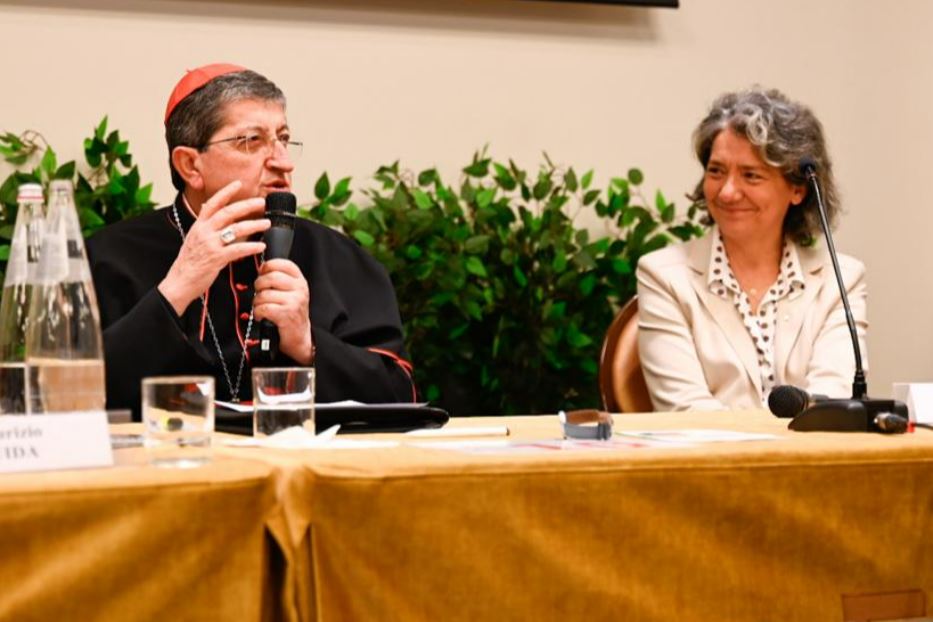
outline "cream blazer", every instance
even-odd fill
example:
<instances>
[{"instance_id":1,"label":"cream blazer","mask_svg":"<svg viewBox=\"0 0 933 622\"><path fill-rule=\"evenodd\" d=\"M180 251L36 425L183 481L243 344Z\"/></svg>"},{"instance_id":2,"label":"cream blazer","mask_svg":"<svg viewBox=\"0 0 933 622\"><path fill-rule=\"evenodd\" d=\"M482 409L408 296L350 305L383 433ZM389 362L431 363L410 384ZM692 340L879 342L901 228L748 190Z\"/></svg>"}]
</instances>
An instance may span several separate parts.
<instances>
[{"instance_id":1,"label":"cream blazer","mask_svg":"<svg viewBox=\"0 0 933 622\"><path fill-rule=\"evenodd\" d=\"M708 271L713 235L662 249L640 258L637 272L639 305L639 351L645 377L656 411L696 409L709 410L761 408L761 381L754 344L734 305L712 294L708 288ZM821 239L815 247L797 247L805 284L804 293L792 300L784 299L778 303L774 345L776 384L793 384L813 394L850 398L855 365L852 345L828 252ZM857 327L863 361L867 372L866 319L867 295L862 262L840 254L840 266Z\"/></svg>"}]
</instances>

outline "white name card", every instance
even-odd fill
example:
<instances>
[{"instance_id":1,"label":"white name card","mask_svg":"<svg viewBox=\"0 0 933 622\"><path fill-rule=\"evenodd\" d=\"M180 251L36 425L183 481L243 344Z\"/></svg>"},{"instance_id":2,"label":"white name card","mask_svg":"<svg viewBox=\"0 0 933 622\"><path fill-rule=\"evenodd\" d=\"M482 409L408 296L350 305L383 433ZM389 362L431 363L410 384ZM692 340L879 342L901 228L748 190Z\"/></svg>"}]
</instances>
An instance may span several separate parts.
<instances>
[{"instance_id":1,"label":"white name card","mask_svg":"<svg viewBox=\"0 0 933 622\"><path fill-rule=\"evenodd\" d=\"M113 466L113 459L106 413L101 411L27 416L21 415L0 416L0 473Z\"/></svg>"},{"instance_id":2,"label":"white name card","mask_svg":"<svg viewBox=\"0 0 933 622\"><path fill-rule=\"evenodd\" d=\"M916 423L933 424L933 383L893 383L893 398L907 404L910 420Z\"/></svg>"}]
</instances>

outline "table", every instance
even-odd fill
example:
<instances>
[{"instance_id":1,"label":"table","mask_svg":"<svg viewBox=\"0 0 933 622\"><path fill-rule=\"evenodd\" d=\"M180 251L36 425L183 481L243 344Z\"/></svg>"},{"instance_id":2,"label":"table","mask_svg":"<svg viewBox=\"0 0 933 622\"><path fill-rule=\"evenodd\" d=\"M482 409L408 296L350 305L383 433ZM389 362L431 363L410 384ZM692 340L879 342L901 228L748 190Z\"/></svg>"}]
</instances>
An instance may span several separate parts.
<instances>
[{"instance_id":1,"label":"table","mask_svg":"<svg viewBox=\"0 0 933 622\"><path fill-rule=\"evenodd\" d=\"M283 570L284 519L277 499L272 467L259 461L221 457L205 467L181 470L148 467L141 449L114 452L119 464L113 468L2 475L0 483L0 620L252 620L281 618L281 586Z\"/></svg>"},{"instance_id":2,"label":"table","mask_svg":"<svg viewBox=\"0 0 933 622\"><path fill-rule=\"evenodd\" d=\"M526 620L530 619L643 620L833 620L893 617L890 601L913 602L912 615L926 615L925 594L933 589L933 551L928 534L933 504L933 431L904 435L793 433L765 411L721 413L618 415L615 431L707 427L777 434L778 440L671 448L624 448L583 451L552 449L528 453L468 453L415 446L412 438L391 434L364 437L401 441L403 445L385 449L293 451L218 447L212 464L191 471L145 467L142 450L119 450L116 468L12 475L0 477L0 619L345 620ZM514 440L557 439L560 433L555 416L453 420L449 427L508 424Z\"/></svg>"},{"instance_id":3,"label":"table","mask_svg":"<svg viewBox=\"0 0 933 622\"><path fill-rule=\"evenodd\" d=\"M297 452L229 449L242 458L247 452L277 469L280 495L294 547L286 594L304 620L527 620L531 619L642 620L842 620L877 606L884 592L917 589L913 596L933 591L933 539L929 538L933 506L933 431L905 435L794 433L767 412L617 415L616 432L626 429L718 428L778 434L781 439L691 447L476 455L406 445L389 449ZM554 439L560 435L555 416L454 421L451 426L508 423L514 439Z\"/></svg>"}]
</instances>

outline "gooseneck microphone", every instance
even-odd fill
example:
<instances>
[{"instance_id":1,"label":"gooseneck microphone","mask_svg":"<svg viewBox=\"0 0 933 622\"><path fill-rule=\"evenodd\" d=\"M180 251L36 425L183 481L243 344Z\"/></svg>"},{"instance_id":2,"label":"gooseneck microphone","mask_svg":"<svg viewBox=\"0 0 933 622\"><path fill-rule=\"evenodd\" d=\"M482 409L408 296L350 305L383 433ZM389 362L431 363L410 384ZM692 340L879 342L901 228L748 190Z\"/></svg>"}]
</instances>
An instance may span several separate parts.
<instances>
[{"instance_id":1,"label":"gooseneck microphone","mask_svg":"<svg viewBox=\"0 0 933 622\"><path fill-rule=\"evenodd\" d=\"M853 348L855 363L855 371L853 383L853 399L861 399L867 395L867 383L863 367L861 352L857 331L844 283L820 190L815 160L804 157L800 163L800 171L807 179L815 194L820 222L828 248L843 306L846 320Z\"/></svg>"},{"instance_id":2,"label":"gooseneck microphone","mask_svg":"<svg viewBox=\"0 0 933 622\"><path fill-rule=\"evenodd\" d=\"M271 220L271 226L265 233L263 237L266 247L264 254L264 260L279 259L287 259L290 255L294 234L294 227L297 202L294 194L287 192L274 192L267 195L265 216ZM259 322L259 364L271 364L275 362L279 353L279 336L277 326L268 319L264 319Z\"/></svg>"},{"instance_id":3,"label":"gooseneck microphone","mask_svg":"<svg viewBox=\"0 0 933 622\"><path fill-rule=\"evenodd\" d=\"M893 433L901 433L907 430L908 412L905 403L894 400L871 399L867 397L867 385L855 321L853 317L821 194L816 163L812 158L803 158L800 162L800 170L813 190L817 205L820 222L833 267L852 343L855 365L851 399L829 399L822 396L810 395L794 387L777 387L769 398L769 407L777 416L794 416L788 427L798 431L873 431ZM772 396L776 405L772 407Z\"/></svg>"},{"instance_id":4,"label":"gooseneck microphone","mask_svg":"<svg viewBox=\"0 0 933 622\"><path fill-rule=\"evenodd\" d=\"M802 389L789 385L775 386L768 397L768 408L776 416L782 418L792 418L818 403L829 400L828 396L816 394L811 395Z\"/></svg>"}]
</instances>

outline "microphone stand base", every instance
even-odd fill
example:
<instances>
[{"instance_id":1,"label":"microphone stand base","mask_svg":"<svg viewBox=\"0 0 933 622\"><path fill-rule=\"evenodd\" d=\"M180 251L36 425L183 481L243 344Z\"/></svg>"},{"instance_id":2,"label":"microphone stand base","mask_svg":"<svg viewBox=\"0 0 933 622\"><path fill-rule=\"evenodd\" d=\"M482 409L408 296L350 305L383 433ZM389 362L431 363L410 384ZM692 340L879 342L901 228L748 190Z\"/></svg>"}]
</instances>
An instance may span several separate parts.
<instances>
[{"instance_id":1,"label":"microphone stand base","mask_svg":"<svg viewBox=\"0 0 933 622\"><path fill-rule=\"evenodd\" d=\"M883 432L875 423L876 416L884 412L902 416L905 420L909 417L905 403L894 400L873 399L867 398L862 400L848 399L829 400L817 403L802 412L791 421L787 428L797 431L870 432Z\"/></svg>"}]
</instances>

